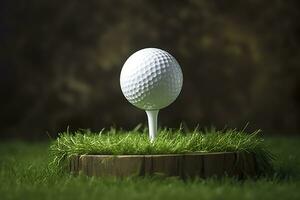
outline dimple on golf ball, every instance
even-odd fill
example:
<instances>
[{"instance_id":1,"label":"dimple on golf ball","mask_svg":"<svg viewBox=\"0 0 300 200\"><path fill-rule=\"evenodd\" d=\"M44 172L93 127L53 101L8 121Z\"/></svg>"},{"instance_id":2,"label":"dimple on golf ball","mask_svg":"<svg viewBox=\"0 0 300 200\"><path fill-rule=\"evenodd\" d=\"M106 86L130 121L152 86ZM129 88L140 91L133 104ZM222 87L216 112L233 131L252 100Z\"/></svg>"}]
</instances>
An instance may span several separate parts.
<instances>
[{"instance_id":1,"label":"dimple on golf ball","mask_svg":"<svg viewBox=\"0 0 300 200\"><path fill-rule=\"evenodd\" d=\"M148 110L158 110L168 106L177 98L181 90L183 82L183 75L180 66L174 57L167 52L163 50L155 48L148 48L137 51L128 58L123 67L121 72L120 79L121 90L128 101L135 106L141 109Z\"/></svg>"}]
</instances>

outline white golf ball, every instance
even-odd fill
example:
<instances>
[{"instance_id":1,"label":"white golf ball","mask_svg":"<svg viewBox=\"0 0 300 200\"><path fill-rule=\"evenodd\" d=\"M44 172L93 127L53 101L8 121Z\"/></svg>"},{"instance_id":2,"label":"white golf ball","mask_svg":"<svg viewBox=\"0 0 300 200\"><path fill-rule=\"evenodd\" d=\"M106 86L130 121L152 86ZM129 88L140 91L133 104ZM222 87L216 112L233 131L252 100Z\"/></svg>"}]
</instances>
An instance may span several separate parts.
<instances>
[{"instance_id":1,"label":"white golf ball","mask_svg":"<svg viewBox=\"0 0 300 200\"><path fill-rule=\"evenodd\" d=\"M167 52L156 48L148 48L137 51L128 58L123 67L121 72L120 79L121 90L128 101L135 106L141 109L148 110L157 110L168 106L177 98L181 90L183 82L183 75L180 66L174 57Z\"/></svg>"}]
</instances>

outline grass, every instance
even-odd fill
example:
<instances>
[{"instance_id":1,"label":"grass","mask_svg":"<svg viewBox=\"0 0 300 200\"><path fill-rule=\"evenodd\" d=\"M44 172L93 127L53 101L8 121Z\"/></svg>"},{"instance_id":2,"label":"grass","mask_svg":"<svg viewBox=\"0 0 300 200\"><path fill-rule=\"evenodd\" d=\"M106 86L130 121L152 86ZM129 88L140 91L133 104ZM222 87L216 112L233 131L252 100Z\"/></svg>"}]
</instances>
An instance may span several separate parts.
<instances>
[{"instance_id":1,"label":"grass","mask_svg":"<svg viewBox=\"0 0 300 200\"><path fill-rule=\"evenodd\" d=\"M245 133L244 131L230 130L217 131L214 129L203 131L203 132L196 130L190 133L185 133L180 130L176 131L166 130L168 129L161 130L154 142L150 143L146 130L142 132L135 131L137 130L126 132L113 129L106 131L102 131L98 133L93 133L88 130L83 130L72 133L67 132L61 133L55 142L50 146L50 150L53 157L53 164L57 167L67 158L73 155L97 154L102 155L139 155L143 154L147 155L152 154L178 154L200 152L244 152L255 153L260 172L264 173L272 171L272 162L273 156L267 149L263 141L262 137L259 136L259 131L249 134Z\"/></svg>"},{"instance_id":2,"label":"grass","mask_svg":"<svg viewBox=\"0 0 300 200\"><path fill-rule=\"evenodd\" d=\"M37 143L18 141L0 141L0 200L13 199L73 199L87 199L91 200L96 199L108 200L121 199L125 200L130 199L162 199L166 200L171 199L201 199L205 200L218 199L230 200L235 199L264 199L268 200L279 199L300 199L300 193L299 189L300 183L300 137L282 137L274 136L264 138L264 143L269 150L276 155L277 160L274 160L274 173L268 176L257 179L248 179L244 181L238 181L231 178L199 180L189 181L185 182L174 178L162 179L157 177L135 178L130 178L121 180L97 178L89 178L82 175L77 176L73 176L67 173L55 173L49 166L49 142Z\"/></svg>"}]
</instances>

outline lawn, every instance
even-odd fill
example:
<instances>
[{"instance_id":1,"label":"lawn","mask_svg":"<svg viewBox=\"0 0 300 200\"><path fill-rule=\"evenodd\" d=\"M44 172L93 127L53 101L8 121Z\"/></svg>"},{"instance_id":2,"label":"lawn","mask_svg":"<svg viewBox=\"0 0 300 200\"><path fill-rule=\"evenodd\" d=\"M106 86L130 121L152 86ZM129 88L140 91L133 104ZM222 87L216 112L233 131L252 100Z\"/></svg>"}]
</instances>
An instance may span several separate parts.
<instances>
[{"instance_id":1,"label":"lawn","mask_svg":"<svg viewBox=\"0 0 300 200\"><path fill-rule=\"evenodd\" d=\"M48 163L51 161L49 155L49 142L36 142L10 141L0 142L0 200L11 199L93 199L165 199L258 199L300 199L300 193L298 188L300 187L300 137L284 137L274 136L265 138L265 143L268 148L277 158L274 162L275 172L273 175L255 180L248 179L244 181L240 181L230 178L187 181L187 182L173 178L163 179L159 177L145 178L131 178L120 180L97 178L91 178L83 176L73 176L66 173L58 173L48 168Z\"/></svg>"}]
</instances>

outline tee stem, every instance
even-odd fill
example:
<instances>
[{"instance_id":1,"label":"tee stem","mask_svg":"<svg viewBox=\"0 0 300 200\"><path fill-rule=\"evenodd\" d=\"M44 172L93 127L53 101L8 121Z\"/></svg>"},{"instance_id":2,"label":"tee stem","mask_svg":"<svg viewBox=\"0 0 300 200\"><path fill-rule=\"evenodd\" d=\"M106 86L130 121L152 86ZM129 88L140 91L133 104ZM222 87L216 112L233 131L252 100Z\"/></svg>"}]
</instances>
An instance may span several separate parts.
<instances>
[{"instance_id":1,"label":"tee stem","mask_svg":"<svg viewBox=\"0 0 300 200\"><path fill-rule=\"evenodd\" d=\"M159 110L146 110L146 112L148 120L149 136L151 142L153 142L156 136L157 132L157 124L158 114Z\"/></svg>"}]
</instances>

